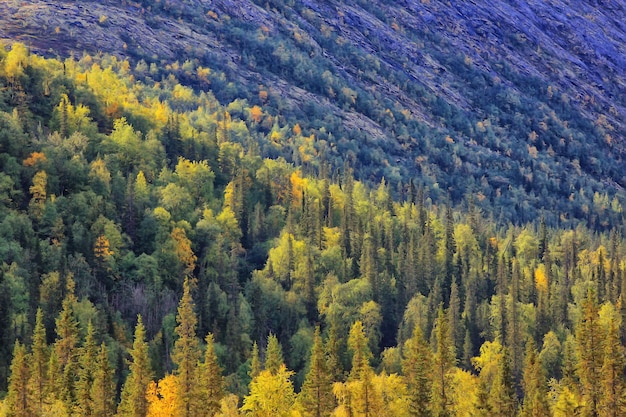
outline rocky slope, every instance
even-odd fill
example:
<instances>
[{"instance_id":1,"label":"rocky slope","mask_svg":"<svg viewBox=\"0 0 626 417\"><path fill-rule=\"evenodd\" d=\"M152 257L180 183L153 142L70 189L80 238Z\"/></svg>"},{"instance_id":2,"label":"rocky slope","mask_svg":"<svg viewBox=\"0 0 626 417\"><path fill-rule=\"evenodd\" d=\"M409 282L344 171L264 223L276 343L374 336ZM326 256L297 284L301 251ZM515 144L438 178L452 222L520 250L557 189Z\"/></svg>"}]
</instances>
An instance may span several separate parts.
<instances>
[{"instance_id":1,"label":"rocky slope","mask_svg":"<svg viewBox=\"0 0 626 417\"><path fill-rule=\"evenodd\" d=\"M624 133L626 129L626 3L622 1L469 1L412 1L214 0L121 2L55 1L0 2L0 38L23 41L40 53L65 56L104 52L155 62L196 59L221 71L239 87L238 93L219 97L230 100L239 94L253 101L261 85L282 100L275 112L314 130L332 118L328 126L329 160L336 162L348 157L361 177L377 180L383 175L395 181L416 177L431 188L434 198L450 195L455 201L472 192L487 210L495 206L494 215L519 221L534 217L544 208L554 213L554 219L588 216L583 207L594 193L624 198ZM565 201L583 201L569 206Z\"/></svg>"}]
</instances>

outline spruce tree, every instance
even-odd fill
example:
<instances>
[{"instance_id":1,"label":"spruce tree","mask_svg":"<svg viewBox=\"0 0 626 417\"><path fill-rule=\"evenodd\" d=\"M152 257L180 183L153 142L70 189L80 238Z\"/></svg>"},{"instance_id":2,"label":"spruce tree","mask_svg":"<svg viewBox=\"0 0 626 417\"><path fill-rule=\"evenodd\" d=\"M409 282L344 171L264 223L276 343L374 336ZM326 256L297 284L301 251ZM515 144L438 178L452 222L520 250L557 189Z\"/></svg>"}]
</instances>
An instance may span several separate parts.
<instances>
[{"instance_id":1,"label":"spruce tree","mask_svg":"<svg viewBox=\"0 0 626 417\"><path fill-rule=\"evenodd\" d=\"M402 362L402 371L408 391L409 403L409 411L411 416L420 417L430 417L432 414L430 408L432 366L432 353L427 343L424 339L421 329L418 324L414 330L411 338L406 341L403 351L404 358Z\"/></svg>"},{"instance_id":2,"label":"spruce tree","mask_svg":"<svg viewBox=\"0 0 626 417\"><path fill-rule=\"evenodd\" d=\"M88 325L87 335L81 351L79 360L80 366L78 373L79 377L76 387L76 398L78 413L84 416L92 415L92 409L91 389L93 382L94 365L97 358L97 348L94 336L94 328L90 321Z\"/></svg>"},{"instance_id":3,"label":"spruce tree","mask_svg":"<svg viewBox=\"0 0 626 417\"><path fill-rule=\"evenodd\" d=\"M360 261L359 261L361 276L370 284L372 291L372 299L378 303L380 303L380 296L381 292L380 283L380 278L378 272L376 253L376 243L369 232L364 235Z\"/></svg>"},{"instance_id":4,"label":"spruce tree","mask_svg":"<svg viewBox=\"0 0 626 417\"><path fill-rule=\"evenodd\" d=\"M346 384L350 393L349 409L356 415L361 415L367 417L372 417L376 416L379 409L376 393L372 381L374 373L370 365L372 354L369 348L368 341L361 321L357 321L352 326L349 333L348 346L353 353L352 360L352 367Z\"/></svg>"},{"instance_id":5,"label":"spruce tree","mask_svg":"<svg viewBox=\"0 0 626 417\"><path fill-rule=\"evenodd\" d=\"M74 283L72 277L68 275L66 284L67 292L62 304L62 309L56 320L56 327L57 339L54 346L58 363L56 374L53 378L59 380L59 391L55 391L58 398L61 399L69 410L73 408L75 400L75 387L77 379L78 368L77 357L78 351L77 347L79 338L78 322L75 316L74 307L76 300L74 293Z\"/></svg>"},{"instance_id":6,"label":"spruce tree","mask_svg":"<svg viewBox=\"0 0 626 417\"><path fill-rule=\"evenodd\" d=\"M544 256L546 252L548 247L547 242L548 241L547 236L547 229L545 219L543 215L540 217L539 233L538 240L539 238L538 252L538 258L540 261L544 261Z\"/></svg>"},{"instance_id":7,"label":"spruce tree","mask_svg":"<svg viewBox=\"0 0 626 417\"><path fill-rule=\"evenodd\" d=\"M313 260L310 248L307 251L305 279L304 286L304 301L308 319L310 323L314 323L318 316L317 303L315 291L316 280L315 279L315 273Z\"/></svg>"},{"instance_id":8,"label":"spruce tree","mask_svg":"<svg viewBox=\"0 0 626 417\"><path fill-rule=\"evenodd\" d=\"M14 344L13 357L10 368L11 373L9 379L8 392L6 402L8 412L6 417L30 417L32 414L32 405L29 400L28 389L28 384L30 375L28 363L30 359L25 346L18 341Z\"/></svg>"},{"instance_id":9,"label":"spruce tree","mask_svg":"<svg viewBox=\"0 0 626 417\"><path fill-rule=\"evenodd\" d=\"M451 385L450 374L455 364L455 357L453 352L454 346L451 339L448 321L443 309L443 305L440 303L434 329L436 349L436 352L433 358L433 378L431 396L431 409L435 417L448 417L452 415L451 394Z\"/></svg>"},{"instance_id":10,"label":"spruce tree","mask_svg":"<svg viewBox=\"0 0 626 417\"><path fill-rule=\"evenodd\" d=\"M544 370L538 358L536 349L532 338L527 342L523 381L524 399L521 417L550 417L550 412L547 400L547 395L548 390Z\"/></svg>"},{"instance_id":11,"label":"spruce tree","mask_svg":"<svg viewBox=\"0 0 626 417\"><path fill-rule=\"evenodd\" d=\"M344 371L344 367L341 360L342 344L339 334L338 325L331 322L328 338L325 345L325 350L328 360L328 364L331 375L331 380L335 382L342 382L345 378Z\"/></svg>"},{"instance_id":12,"label":"spruce tree","mask_svg":"<svg viewBox=\"0 0 626 417\"><path fill-rule=\"evenodd\" d=\"M600 375L601 381L601 395L598 409L600 417L613 417L624 416L626 412L625 394L624 371L625 362L624 359L624 349L620 341L619 329L615 318L611 316L604 342L604 357Z\"/></svg>"},{"instance_id":13,"label":"spruce tree","mask_svg":"<svg viewBox=\"0 0 626 417\"><path fill-rule=\"evenodd\" d=\"M598 416L598 409L601 393L601 376L603 344L603 336L599 321L597 301L594 293L590 290L582 306L582 316L576 328L577 355L578 359L576 371L580 380L584 402L584 413L589 416Z\"/></svg>"},{"instance_id":14,"label":"spruce tree","mask_svg":"<svg viewBox=\"0 0 626 417\"><path fill-rule=\"evenodd\" d=\"M258 345L256 341L254 341L253 344L251 355L250 369L248 373L249 377L253 380L262 370L262 365L259 352Z\"/></svg>"},{"instance_id":15,"label":"spruce tree","mask_svg":"<svg viewBox=\"0 0 626 417\"><path fill-rule=\"evenodd\" d=\"M113 380L114 372L109 362L108 353L105 343L102 342L94 363L93 378L90 393L92 415L95 417L108 417L113 416L115 408L115 385Z\"/></svg>"},{"instance_id":16,"label":"spruce tree","mask_svg":"<svg viewBox=\"0 0 626 417\"><path fill-rule=\"evenodd\" d=\"M498 368L492 383L489 399L492 415L494 417L515 417L517 410L517 400L510 365L510 360L508 356L507 349L503 347L503 352L499 359Z\"/></svg>"},{"instance_id":17,"label":"spruce tree","mask_svg":"<svg viewBox=\"0 0 626 417\"><path fill-rule=\"evenodd\" d=\"M210 332L206 337L206 348L203 362L200 368L199 381L201 392L201 403L200 412L202 416L211 417L219 411L220 407L220 402L224 395L224 379L222 375L222 370L219 365L217 360L217 356L215 352L214 337Z\"/></svg>"},{"instance_id":18,"label":"spruce tree","mask_svg":"<svg viewBox=\"0 0 626 417\"><path fill-rule=\"evenodd\" d=\"M487 383L484 378L479 378L479 382L474 417L491 417L492 415L491 405L490 405L488 388Z\"/></svg>"},{"instance_id":19,"label":"spruce tree","mask_svg":"<svg viewBox=\"0 0 626 417\"><path fill-rule=\"evenodd\" d=\"M59 377L60 373L60 367L57 354L55 349L50 349L50 353L47 368L47 378L48 385L46 391L47 397L50 401L54 401L56 399L61 399L60 394L62 390L63 380Z\"/></svg>"},{"instance_id":20,"label":"spruce tree","mask_svg":"<svg viewBox=\"0 0 626 417\"><path fill-rule=\"evenodd\" d=\"M267 346L265 358L265 370L269 370L272 374L276 374L280 366L284 364L284 361L281 347L276 336L274 334L270 333L267 340Z\"/></svg>"},{"instance_id":21,"label":"spruce tree","mask_svg":"<svg viewBox=\"0 0 626 417\"><path fill-rule=\"evenodd\" d=\"M194 305L191 294L189 279L186 278L183 285L183 294L178 307L178 313L176 319L178 326L174 329L178 338L173 346L172 359L176 366L178 410L178 416L183 417L191 417L195 415L199 406L197 365L201 356L198 339L196 335L197 318L194 309Z\"/></svg>"},{"instance_id":22,"label":"spruce tree","mask_svg":"<svg viewBox=\"0 0 626 417\"><path fill-rule=\"evenodd\" d=\"M506 340L503 340L511 355L512 371L515 378L518 379L521 374L523 350L522 333L521 335L520 313L518 304L519 300L520 284L520 274L519 265L516 260L512 260L512 264L511 281L509 287L509 294L506 311Z\"/></svg>"},{"instance_id":23,"label":"spruce tree","mask_svg":"<svg viewBox=\"0 0 626 417\"><path fill-rule=\"evenodd\" d=\"M573 392L578 391L577 368L576 352L577 348L577 344L574 337L570 332L567 336L562 346L563 358L561 369L562 375L561 384Z\"/></svg>"},{"instance_id":24,"label":"spruce tree","mask_svg":"<svg viewBox=\"0 0 626 417\"><path fill-rule=\"evenodd\" d=\"M118 417L145 417L147 413L148 405L146 397L146 391L152 379L148 349L148 345L145 340L146 336L141 316L139 315L135 330L133 347L130 353L132 361L129 367L129 373L122 389L121 400L118 410Z\"/></svg>"},{"instance_id":25,"label":"spruce tree","mask_svg":"<svg viewBox=\"0 0 626 417\"><path fill-rule=\"evenodd\" d=\"M452 281L455 274L455 266L453 261L456 248L456 245L454 237L454 222L451 204L446 205L445 221L444 242L444 274L442 284L442 292L444 304L447 308L449 305Z\"/></svg>"},{"instance_id":26,"label":"spruce tree","mask_svg":"<svg viewBox=\"0 0 626 417\"><path fill-rule=\"evenodd\" d=\"M30 378L28 386L29 395L33 403L33 409L36 415L42 415L48 389L48 373L49 349L46 340L46 332L43 320L43 312L39 307L36 314L36 321L32 341L32 355L30 363Z\"/></svg>"},{"instance_id":27,"label":"spruce tree","mask_svg":"<svg viewBox=\"0 0 626 417\"><path fill-rule=\"evenodd\" d=\"M455 358L459 357L460 352L464 338L464 333L462 327L460 311L460 303L458 287L456 280L453 278L450 295L449 307L447 311L447 317L450 329L451 341L453 345Z\"/></svg>"},{"instance_id":28,"label":"spruce tree","mask_svg":"<svg viewBox=\"0 0 626 417\"><path fill-rule=\"evenodd\" d=\"M300 403L304 409L305 415L313 417L322 417L330 415L334 407L334 398L332 392L332 383L319 326L317 326L315 331L308 373L305 378L301 391L298 398Z\"/></svg>"},{"instance_id":29,"label":"spruce tree","mask_svg":"<svg viewBox=\"0 0 626 417\"><path fill-rule=\"evenodd\" d=\"M357 320L352 326L349 333L348 346L353 353L352 360L352 367L349 376L349 380L359 380L371 374L372 370L370 364L372 356L362 322Z\"/></svg>"}]
</instances>

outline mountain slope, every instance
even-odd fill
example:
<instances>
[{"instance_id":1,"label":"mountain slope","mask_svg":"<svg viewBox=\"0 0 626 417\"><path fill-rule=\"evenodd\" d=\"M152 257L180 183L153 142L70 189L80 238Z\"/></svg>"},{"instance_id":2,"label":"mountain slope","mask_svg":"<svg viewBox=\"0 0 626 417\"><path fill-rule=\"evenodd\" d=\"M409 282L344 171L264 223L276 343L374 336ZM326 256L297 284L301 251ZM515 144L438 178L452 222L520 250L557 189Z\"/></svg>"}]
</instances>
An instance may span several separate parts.
<instances>
[{"instance_id":1,"label":"mountain slope","mask_svg":"<svg viewBox=\"0 0 626 417\"><path fill-rule=\"evenodd\" d=\"M504 221L523 222L544 214L551 224L582 218L602 228L619 222L624 194L624 135L626 123L624 72L626 30L623 1L597 3L580 1L456 2L315 1L301 0L260 2L227 0L171 2L57 2L41 1L0 3L0 37L25 41L36 51L56 55L106 52L164 65L176 60L197 62L213 70L210 88L224 104L241 97L261 106L281 123L299 124L307 134L315 134L314 146L323 159L340 169L347 160L360 178L377 182L383 176L393 184L413 178L427 186L435 202L450 197L456 202L471 194L482 209ZM284 155L298 163L302 156L292 149ZM190 77L181 79L197 88L208 88ZM612 211L605 205L615 197Z\"/></svg>"}]
</instances>

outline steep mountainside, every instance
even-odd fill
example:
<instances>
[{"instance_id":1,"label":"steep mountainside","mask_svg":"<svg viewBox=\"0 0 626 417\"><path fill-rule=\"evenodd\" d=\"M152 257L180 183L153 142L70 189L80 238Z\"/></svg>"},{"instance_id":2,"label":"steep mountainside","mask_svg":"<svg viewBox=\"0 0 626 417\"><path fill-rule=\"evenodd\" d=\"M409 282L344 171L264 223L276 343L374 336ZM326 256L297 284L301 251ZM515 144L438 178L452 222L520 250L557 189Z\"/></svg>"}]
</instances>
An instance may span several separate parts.
<instances>
[{"instance_id":1,"label":"steep mountainside","mask_svg":"<svg viewBox=\"0 0 626 417\"><path fill-rule=\"evenodd\" d=\"M433 199L443 201L449 196L456 202L471 194L478 206L500 220L522 222L544 214L551 224L582 218L601 228L619 222L624 191L624 133L626 129L626 30L624 1L510 1L494 3L483 1L392 1L230 0L64 2L38 0L0 2L0 38L23 41L42 54L67 56L107 52L164 66L175 61L190 61L211 69L210 85L198 81L198 77L180 75L182 81L198 89L210 88L224 105L240 97L261 106L281 124L298 124L306 134L315 134L315 148L321 159L340 169L347 160L360 178L377 182L383 176L393 184L415 180L428 186ZM295 148L284 155L298 163L304 159Z\"/></svg>"}]
</instances>

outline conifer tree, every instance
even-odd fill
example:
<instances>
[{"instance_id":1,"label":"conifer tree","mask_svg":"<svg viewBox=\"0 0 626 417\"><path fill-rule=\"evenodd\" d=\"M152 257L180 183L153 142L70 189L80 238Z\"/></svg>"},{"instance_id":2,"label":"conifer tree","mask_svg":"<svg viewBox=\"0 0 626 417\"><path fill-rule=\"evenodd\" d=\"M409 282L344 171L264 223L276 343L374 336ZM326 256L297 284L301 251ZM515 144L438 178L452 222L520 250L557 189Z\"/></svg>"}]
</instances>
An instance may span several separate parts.
<instances>
[{"instance_id":1,"label":"conifer tree","mask_svg":"<svg viewBox=\"0 0 626 417\"><path fill-rule=\"evenodd\" d=\"M550 413L546 395L548 391L544 371L538 358L536 349L533 340L529 339L527 343L523 380L524 399L521 417L549 417Z\"/></svg>"},{"instance_id":2,"label":"conifer tree","mask_svg":"<svg viewBox=\"0 0 626 417\"><path fill-rule=\"evenodd\" d=\"M304 410L306 416L315 417L323 417L328 416L334 407L334 398L332 394L332 382L329 370L319 326L317 326L315 331L309 367L309 370L306 376L300 393L298 399Z\"/></svg>"},{"instance_id":3,"label":"conifer tree","mask_svg":"<svg viewBox=\"0 0 626 417\"><path fill-rule=\"evenodd\" d=\"M498 337L502 344L508 340L508 333L506 317L506 292L507 288L506 284L507 278L506 276L508 272L507 268L508 260L503 257L496 258L497 267L496 280L496 294L498 298L498 312L497 327L495 331L497 339Z\"/></svg>"},{"instance_id":4,"label":"conifer tree","mask_svg":"<svg viewBox=\"0 0 626 417\"><path fill-rule=\"evenodd\" d=\"M584 402L584 411L586 415L593 416L598 416L598 409L601 393L601 376L603 344L603 340L601 328L598 319L598 308L595 294L590 290L582 306L582 316L576 328L577 355L578 359L576 371L580 380Z\"/></svg>"},{"instance_id":5,"label":"conifer tree","mask_svg":"<svg viewBox=\"0 0 626 417\"><path fill-rule=\"evenodd\" d=\"M484 378L479 378L479 382L476 401L475 412L475 417L491 417L492 413L489 398L487 383Z\"/></svg>"},{"instance_id":6,"label":"conifer tree","mask_svg":"<svg viewBox=\"0 0 626 417\"><path fill-rule=\"evenodd\" d=\"M8 393L6 401L8 413L7 414L8 417L30 417L32 412L32 405L29 400L28 389L28 384L30 375L28 363L30 359L25 346L18 341L14 344L13 357L10 368L11 372L9 379Z\"/></svg>"},{"instance_id":7,"label":"conifer tree","mask_svg":"<svg viewBox=\"0 0 626 417\"><path fill-rule=\"evenodd\" d=\"M555 403L552 408L553 410L553 417L568 417L581 415L581 406L579 405L578 396L571 391L566 385L560 391Z\"/></svg>"},{"instance_id":8,"label":"conifer tree","mask_svg":"<svg viewBox=\"0 0 626 417\"><path fill-rule=\"evenodd\" d=\"M617 303L617 307L621 317L620 334L620 338L623 345L626 344L626 271L622 270L622 268L619 268L620 281L620 295Z\"/></svg>"},{"instance_id":9,"label":"conifer tree","mask_svg":"<svg viewBox=\"0 0 626 417\"><path fill-rule=\"evenodd\" d=\"M349 380L360 380L369 375L373 372L370 365L372 354L369 348L362 321L356 321L352 326L349 333L348 346L353 353L352 360L352 367L349 376Z\"/></svg>"},{"instance_id":10,"label":"conifer tree","mask_svg":"<svg viewBox=\"0 0 626 417\"><path fill-rule=\"evenodd\" d=\"M247 416L256 417L285 417L292 416L292 410L296 397L290 377L294 374L288 370L283 363L274 375L267 369L262 371L250 382L250 394L244 398L241 410L245 412Z\"/></svg>"},{"instance_id":11,"label":"conifer tree","mask_svg":"<svg viewBox=\"0 0 626 417\"><path fill-rule=\"evenodd\" d=\"M427 212L425 206L425 201L427 197L425 193L423 184L419 184L415 197L415 203L417 211L417 223L418 231L420 235L424 235L427 221Z\"/></svg>"},{"instance_id":12,"label":"conifer tree","mask_svg":"<svg viewBox=\"0 0 626 417\"><path fill-rule=\"evenodd\" d=\"M449 305L447 312L447 317L450 329L451 341L453 344L455 358L458 357L464 338L464 333L462 330L462 325L460 313L460 303L458 287L456 279L453 279L451 286Z\"/></svg>"},{"instance_id":13,"label":"conifer tree","mask_svg":"<svg viewBox=\"0 0 626 417\"><path fill-rule=\"evenodd\" d=\"M129 367L129 373L122 389L121 400L118 410L118 417L145 417L147 413L148 407L146 396L146 392L149 384L152 378L148 349L145 332L141 315L139 315L135 330L133 347L130 353L132 360Z\"/></svg>"},{"instance_id":14,"label":"conifer tree","mask_svg":"<svg viewBox=\"0 0 626 417\"><path fill-rule=\"evenodd\" d=\"M442 285L442 293L445 307L448 307L450 299L450 294L453 277L455 273L454 268L454 262L453 262L456 245L454 237L454 222L451 204L446 205L445 219L444 244L444 273Z\"/></svg>"},{"instance_id":15,"label":"conifer tree","mask_svg":"<svg viewBox=\"0 0 626 417\"><path fill-rule=\"evenodd\" d=\"M348 398L348 402L343 401L346 408L356 415L361 415L365 417L373 417L377 415L380 407L378 399L372 381L374 373L370 365L370 361L372 354L369 348L368 341L361 321L357 321L352 326L349 333L348 346L353 353L352 362L352 368L344 388L350 393L342 397Z\"/></svg>"},{"instance_id":16,"label":"conifer tree","mask_svg":"<svg viewBox=\"0 0 626 417\"><path fill-rule=\"evenodd\" d=\"M57 373L53 378L59 380L59 391L56 392L57 397L63 401L68 409L73 409L75 398L75 388L77 377L78 368L77 357L77 346L79 338L78 323L74 313L74 307L76 300L74 293L74 282L71 276L68 276L66 284L67 292L62 304L62 309L56 320L56 327L57 339L55 343L56 356L58 360L58 366L57 370L50 370Z\"/></svg>"},{"instance_id":17,"label":"conifer tree","mask_svg":"<svg viewBox=\"0 0 626 417\"><path fill-rule=\"evenodd\" d=\"M520 324L520 315L518 303L519 301L520 281L520 276L519 265L517 261L513 259L512 264L511 281L509 287L509 295L506 310L506 328L507 330L505 343L511 354L512 370L513 374L516 379L521 375L523 349L523 345Z\"/></svg>"},{"instance_id":18,"label":"conifer tree","mask_svg":"<svg viewBox=\"0 0 626 417\"><path fill-rule=\"evenodd\" d=\"M197 317L194 311L194 305L191 294L189 279L186 278L183 285L183 294L178 307L178 313L176 319L178 326L174 329L177 337L172 354L172 359L177 368L175 373L177 377L177 383L178 415L182 417L190 417L194 416L199 405L197 365L200 358L199 340L196 336Z\"/></svg>"},{"instance_id":19,"label":"conifer tree","mask_svg":"<svg viewBox=\"0 0 626 417\"><path fill-rule=\"evenodd\" d=\"M543 262L544 256L546 252L548 247L547 242L547 229L545 219L543 215L540 219L539 231L539 235L538 237L539 241L538 250L538 259Z\"/></svg>"},{"instance_id":20,"label":"conifer tree","mask_svg":"<svg viewBox=\"0 0 626 417\"><path fill-rule=\"evenodd\" d=\"M471 360L474 355L473 348L472 340L470 330L466 327L464 340L463 345L463 351L461 360L462 366L466 369L471 369ZM464 321L467 323L467 317Z\"/></svg>"},{"instance_id":21,"label":"conifer tree","mask_svg":"<svg viewBox=\"0 0 626 417\"><path fill-rule=\"evenodd\" d=\"M476 321L477 297L477 278L472 276L466 284L464 308L463 314L464 320L464 325L466 332L464 343L464 348L463 357L464 363L468 369L471 369L471 359L475 354L475 348L480 345L479 333Z\"/></svg>"},{"instance_id":22,"label":"conifer tree","mask_svg":"<svg viewBox=\"0 0 626 417\"><path fill-rule=\"evenodd\" d=\"M431 409L435 417L448 417L452 415L450 392L452 387L451 386L450 373L454 366L455 362L455 357L453 351L454 346L451 339L448 321L443 309L443 305L440 303L434 330L436 341L436 352L433 358L433 377L431 397Z\"/></svg>"},{"instance_id":23,"label":"conifer tree","mask_svg":"<svg viewBox=\"0 0 626 417\"><path fill-rule=\"evenodd\" d=\"M92 323L88 323L87 335L80 354L80 367L78 372L79 378L76 387L76 398L78 413L84 416L92 415L92 409L91 389L93 382L94 365L97 358L97 349L94 337L94 329Z\"/></svg>"},{"instance_id":24,"label":"conifer tree","mask_svg":"<svg viewBox=\"0 0 626 417\"><path fill-rule=\"evenodd\" d=\"M315 290L315 274L313 260L310 248L307 251L305 278L304 287L304 302L309 322L314 323L317 318L318 314L316 297Z\"/></svg>"},{"instance_id":25,"label":"conifer tree","mask_svg":"<svg viewBox=\"0 0 626 417\"><path fill-rule=\"evenodd\" d=\"M113 416L115 408L115 387L113 379L114 373L109 361L107 348L103 341L93 365L93 380L90 392L92 415L95 417L108 417Z\"/></svg>"},{"instance_id":26,"label":"conifer tree","mask_svg":"<svg viewBox=\"0 0 626 417\"><path fill-rule=\"evenodd\" d=\"M265 361L265 370L271 371L269 373L275 374L284 362L282 350L277 338L274 334L270 333L267 340L267 345Z\"/></svg>"},{"instance_id":27,"label":"conifer tree","mask_svg":"<svg viewBox=\"0 0 626 417\"><path fill-rule=\"evenodd\" d=\"M55 349L50 349L50 354L47 369L48 369L47 378L48 385L46 389L46 393L49 400L53 401L56 399L60 400L60 394L62 390L63 380L58 376L60 375L59 371L60 367L57 354Z\"/></svg>"},{"instance_id":28,"label":"conifer tree","mask_svg":"<svg viewBox=\"0 0 626 417\"><path fill-rule=\"evenodd\" d=\"M360 270L362 277L368 281L371 287L373 300L379 303L381 291L376 256L376 245L370 233L366 233L363 239L363 243L359 265L360 265Z\"/></svg>"},{"instance_id":29,"label":"conifer tree","mask_svg":"<svg viewBox=\"0 0 626 417\"><path fill-rule=\"evenodd\" d=\"M239 397L234 394L229 394L223 398L220 402L220 411L214 417L240 417L241 415L239 411Z\"/></svg>"},{"instance_id":30,"label":"conifer tree","mask_svg":"<svg viewBox=\"0 0 626 417\"><path fill-rule=\"evenodd\" d=\"M402 364L402 372L408 389L409 401L409 411L412 417L430 417L432 414L430 408L432 364L432 354L429 347L422 334L421 328L417 325L414 330L411 338L406 341L403 351L404 357Z\"/></svg>"},{"instance_id":31,"label":"conifer tree","mask_svg":"<svg viewBox=\"0 0 626 417\"><path fill-rule=\"evenodd\" d=\"M32 400L34 413L37 415L42 415L48 389L48 372L49 350L46 341L46 332L43 320L43 312L39 307L36 314L36 321L32 341L32 355L30 363L30 378L28 386L29 395Z\"/></svg>"},{"instance_id":32,"label":"conifer tree","mask_svg":"<svg viewBox=\"0 0 626 417\"><path fill-rule=\"evenodd\" d=\"M248 374L252 380L254 378L262 371L262 366L259 353L258 344L254 340L252 349L251 358L250 369Z\"/></svg>"},{"instance_id":33,"label":"conifer tree","mask_svg":"<svg viewBox=\"0 0 626 417\"><path fill-rule=\"evenodd\" d=\"M576 341L573 335L568 334L563 346L563 364L561 368L562 375L561 384L573 392L578 390L577 370L576 349Z\"/></svg>"},{"instance_id":34,"label":"conifer tree","mask_svg":"<svg viewBox=\"0 0 626 417\"><path fill-rule=\"evenodd\" d=\"M621 345L618 326L615 318L611 316L604 342L604 355L603 364L601 370L601 396L599 402L599 416L604 417L613 417L624 416L626 413L624 371L624 347Z\"/></svg>"},{"instance_id":35,"label":"conifer tree","mask_svg":"<svg viewBox=\"0 0 626 417\"><path fill-rule=\"evenodd\" d=\"M499 359L497 371L493 380L489 397L490 406L493 417L515 417L517 410L517 400L510 367L510 360L508 356L507 349L503 347L503 352Z\"/></svg>"},{"instance_id":36,"label":"conifer tree","mask_svg":"<svg viewBox=\"0 0 626 417\"><path fill-rule=\"evenodd\" d=\"M201 392L200 409L201 414L207 417L211 417L219 411L220 407L220 402L224 395L224 380L222 374L222 370L219 365L217 360L217 356L215 352L214 339L213 334L209 333L206 337L206 348L203 362L200 368L199 380Z\"/></svg>"},{"instance_id":37,"label":"conifer tree","mask_svg":"<svg viewBox=\"0 0 626 417\"><path fill-rule=\"evenodd\" d=\"M344 367L341 358L341 341L339 335L338 327L335 323L331 323L328 338L325 345L325 350L328 360L328 364L331 375L331 380L337 382L343 381L345 377L344 374Z\"/></svg>"}]
</instances>

